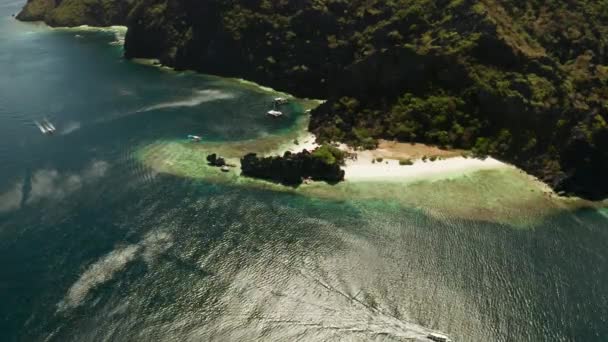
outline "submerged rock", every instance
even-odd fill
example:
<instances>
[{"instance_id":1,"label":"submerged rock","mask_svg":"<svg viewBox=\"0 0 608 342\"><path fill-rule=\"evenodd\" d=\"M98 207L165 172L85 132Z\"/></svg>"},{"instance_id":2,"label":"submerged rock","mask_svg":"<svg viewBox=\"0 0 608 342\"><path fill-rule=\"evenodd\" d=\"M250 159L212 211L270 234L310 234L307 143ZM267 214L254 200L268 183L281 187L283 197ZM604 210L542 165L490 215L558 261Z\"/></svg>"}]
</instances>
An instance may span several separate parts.
<instances>
[{"instance_id":1,"label":"submerged rock","mask_svg":"<svg viewBox=\"0 0 608 342\"><path fill-rule=\"evenodd\" d=\"M227 166L227 164L224 158L217 156L218 155L214 153L212 154L211 154L206 158L210 166L221 167Z\"/></svg>"}]
</instances>

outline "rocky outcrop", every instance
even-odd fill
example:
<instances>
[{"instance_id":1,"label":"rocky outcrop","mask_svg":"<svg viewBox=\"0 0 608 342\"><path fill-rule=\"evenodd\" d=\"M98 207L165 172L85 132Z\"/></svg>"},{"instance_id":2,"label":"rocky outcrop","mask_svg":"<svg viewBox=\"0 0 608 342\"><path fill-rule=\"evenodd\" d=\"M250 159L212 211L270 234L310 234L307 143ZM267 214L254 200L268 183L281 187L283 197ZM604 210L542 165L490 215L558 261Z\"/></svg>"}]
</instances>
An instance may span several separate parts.
<instances>
[{"instance_id":1,"label":"rocky outcrop","mask_svg":"<svg viewBox=\"0 0 608 342\"><path fill-rule=\"evenodd\" d=\"M206 157L208 164L215 167L223 167L227 165L226 160L223 158L214 153L209 155Z\"/></svg>"},{"instance_id":2,"label":"rocky outcrop","mask_svg":"<svg viewBox=\"0 0 608 342\"><path fill-rule=\"evenodd\" d=\"M336 183L344 180L345 173L337 163L330 163L305 150L305 151L295 154L287 152L282 156L268 157L259 157L253 153L245 155L241 160L241 166L243 175L251 177L264 179L279 183L286 185L295 186L300 185L306 179L311 179L317 181L325 181L329 183Z\"/></svg>"}]
</instances>

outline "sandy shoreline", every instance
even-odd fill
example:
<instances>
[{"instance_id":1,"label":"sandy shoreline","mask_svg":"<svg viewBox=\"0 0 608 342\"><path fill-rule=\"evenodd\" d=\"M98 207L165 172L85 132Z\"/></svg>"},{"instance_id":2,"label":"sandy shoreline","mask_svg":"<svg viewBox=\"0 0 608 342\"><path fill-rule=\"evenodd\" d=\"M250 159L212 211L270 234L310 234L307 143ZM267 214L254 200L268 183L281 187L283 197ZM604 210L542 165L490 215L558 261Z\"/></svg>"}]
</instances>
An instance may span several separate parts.
<instances>
[{"instance_id":1,"label":"sandy shoreline","mask_svg":"<svg viewBox=\"0 0 608 342\"><path fill-rule=\"evenodd\" d=\"M381 140L377 149L361 151L356 151L343 144L339 148L350 154L356 154L356 159L347 159L345 164L342 168L345 172L345 181L352 182L376 181L385 182L399 182L456 176L475 171L505 168L512 167L493 158L480 159L463 157L464 150L446 150L433 146L421 144L400 143ZM305 150L312 151L320 146L315 142L316 138L311 132L298 138L298 145L291 142L280 147L274 154L281 154L287 151L296 153ZM412 160L413 165L401 165L400 160ZM438 159L432 161L425 157L433 157Z\"/></svg>"},{"instance_id":2,"label":"sandy shoreline","mask_svg":"<svg viewBox=\"0 0 608 342\"><path fill-rule=\"evenodd\" d=\"M415 160L413 165L400 165L399 161L394 159L385 159L381 162L371 162L375 159L372 156L374 152L370 150L368 153L360 154L356 161L349 160L343 168L346 174L345 181L370 181L401 182L412 180L447 177L460 175L464 173L494 169L505 168L510 166L492 158L488 158L484 160L471 158L457 157L433 161Z\"/></svg>"}]
</instances>

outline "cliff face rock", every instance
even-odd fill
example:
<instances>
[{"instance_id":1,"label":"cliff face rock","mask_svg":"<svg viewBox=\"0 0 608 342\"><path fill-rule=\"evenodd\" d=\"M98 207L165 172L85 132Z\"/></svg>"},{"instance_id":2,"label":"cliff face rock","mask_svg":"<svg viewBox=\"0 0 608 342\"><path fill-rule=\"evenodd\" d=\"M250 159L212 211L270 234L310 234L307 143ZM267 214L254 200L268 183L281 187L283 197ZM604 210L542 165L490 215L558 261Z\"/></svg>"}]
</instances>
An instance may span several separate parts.
<instances>
[{"instance_id":1,"label":"cliff face rock","mask_svg":"<svg viewBox=\"0 0 608 342\"><path fill-rule=\"evenodd\" d=\"M514 164L543 179L559 191L594 199L608 197L608 144L608 2L584 0L574 2L497 0L352 0L289 0L277 1L255 0L128 0L30 0L21 17L43 18L52 24L120 21L128 12L125 52L127 57L159 58L165 65L208 73L246 78L302 96L328 99L326 103L312 113L310 128L322 141L341 141L372 148L377 138L422 142L471 149L480 154L489 154ZM59 8L82 8L70 19L55 13ZM120 14L110 16L110 7Z\"/></svg>"},{"instance_id":2,"label":"cliff face rock","mask_svg":"<svg viewBox=\"0 0 608 342\"><path fill-rule=\"evenodd\" d=\"M135 0L28 0L22 11L18 14L17 19L24 21L43 21L51 26L60 27L69 27L85 25L98 26L125 25L128 13Z\"/></svg>"}]
</instances>

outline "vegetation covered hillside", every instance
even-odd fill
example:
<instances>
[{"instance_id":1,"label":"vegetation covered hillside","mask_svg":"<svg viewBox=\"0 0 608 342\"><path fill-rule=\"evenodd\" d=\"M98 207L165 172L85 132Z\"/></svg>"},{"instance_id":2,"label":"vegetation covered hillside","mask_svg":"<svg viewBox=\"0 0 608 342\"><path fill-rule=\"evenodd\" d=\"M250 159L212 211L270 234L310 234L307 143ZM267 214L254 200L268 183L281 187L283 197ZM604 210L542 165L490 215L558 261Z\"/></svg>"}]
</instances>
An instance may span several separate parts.
<instances>
[{"instance_id":1,"label":"vegetation covered hillside","mask_svg":"<svg viewBox=\"0 0 608 342\"><path fill-rule=\"evenodd\" d=\"M132 7L134 0L28 0L26 5L17 17L19 20L28 21L43 21L52 26L78 26L82 25L101 26L108 26L125 24L129 9Z\"/></svg>"},{"instance_id":2,"label":"vegetation covered hillside","mask_svg":"<svg viewBox=\"0 0 608 342\"><path fill-rule=\"evenodd\" d=\"M548 0L277 0L134 0L129 11L126 57L153 57L179 69L194 69L202 72L247 78L300 95L328 99L326 103L313 111L310 128L323 141L342 141L368 148L374 146L378 138L421 142L470 149L481 155L489 154L513 163L546 181L558 190L594 199L607 197L608 191L608 100L608 0L558 1Z\"/></svg>"}]
</instances>

